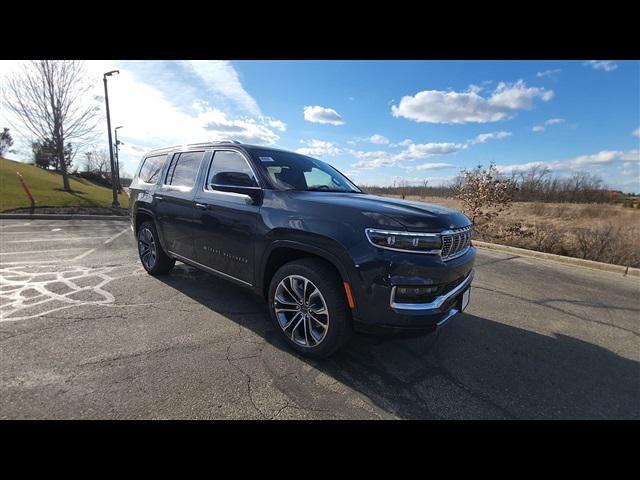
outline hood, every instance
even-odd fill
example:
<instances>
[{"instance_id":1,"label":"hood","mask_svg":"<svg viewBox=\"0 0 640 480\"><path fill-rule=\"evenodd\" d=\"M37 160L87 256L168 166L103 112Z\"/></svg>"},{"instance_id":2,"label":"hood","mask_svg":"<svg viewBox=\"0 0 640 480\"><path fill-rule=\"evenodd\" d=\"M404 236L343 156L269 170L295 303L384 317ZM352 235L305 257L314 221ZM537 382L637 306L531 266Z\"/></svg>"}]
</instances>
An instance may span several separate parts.
<instances>
[{"instance_id":1,"label":"hood","mask_svg":"<svg viewBox=\"0 0 640 480\"><path fill-rule=\"evenodd\" d=\"M398 223L408 230L430 232L435 232L468 226L472 223L464 214L455 210L438 205L397 199L367 194L319 192L297 192L297 195L303 196L305 201L330 205L338 207L354 209L358 211L380 225L390 227Z\"/></svg>"}]
</instances>

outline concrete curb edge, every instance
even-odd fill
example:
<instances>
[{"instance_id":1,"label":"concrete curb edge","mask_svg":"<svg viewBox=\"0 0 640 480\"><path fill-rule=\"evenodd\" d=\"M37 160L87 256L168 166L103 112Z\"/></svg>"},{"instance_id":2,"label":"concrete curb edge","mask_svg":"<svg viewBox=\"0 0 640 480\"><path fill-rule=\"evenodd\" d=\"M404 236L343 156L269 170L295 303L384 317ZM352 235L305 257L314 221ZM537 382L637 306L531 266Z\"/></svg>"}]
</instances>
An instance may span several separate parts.
<instances>
[{"instance_id":1,"label":"concrete curb edge","mask_svg":"<svg viewBox=\"0 0 640 480\"><path fill-rule=\"evenodd\" d=\"M588 260L535 251L521 248L474 240L473 245L477 247L503 252L515 254L521 256L550 260L565 264L621 274L627 276L640 277L640 269L636 268L610 264Z\"/></svg>"},{"instance_id":2,"label":"concrete curb edge","mask_svg":"<svg viewBox=\"0 0 640 480\"><path fill-rule=\"evenodd\" d=\"M17 214L5 213L0 214L0 219L24 219L33 220L37 219L56 220L106 220L127 221L131 220L129 216L109 215L98 215L76 214L25 214L19 213Z\"/></svg>"}]
</instances>

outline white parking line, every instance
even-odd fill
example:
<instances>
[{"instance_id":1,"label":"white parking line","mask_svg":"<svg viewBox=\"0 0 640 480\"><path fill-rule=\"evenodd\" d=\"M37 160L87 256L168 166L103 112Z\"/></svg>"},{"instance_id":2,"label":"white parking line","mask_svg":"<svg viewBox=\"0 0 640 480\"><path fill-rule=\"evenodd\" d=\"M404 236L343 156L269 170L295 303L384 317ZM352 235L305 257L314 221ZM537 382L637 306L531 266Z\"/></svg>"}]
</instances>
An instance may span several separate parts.
<instances>
[{"instance_id":1,"label":"white parking line","mask_svg":"<svg viewBox=\"0 0 640 480\"><path fill-rule=\"evenodd\" d=\"M109 244L110 243L118 237L128 231L130 231L128 227L114 235L104 242L103 245ZM95 251L96 251L98 247L96 247L85 252L74 258L73 261L76 261L81 259L89 255Z\"/></svg>"},{"instance_id":2,"label":"white parking line","mask_svg":"<svg viewBox=\"0 0 640 480\"><path fill-rule=\"evenodd\" d=\"M71 251L80 250L84 250L87 248L83 247L77 247L73 248L60 249L42 250L32 250L16 252L1 252L0 255L7 255L28 254L43 253L58 252Z\"/></svg>"}]
</instances>

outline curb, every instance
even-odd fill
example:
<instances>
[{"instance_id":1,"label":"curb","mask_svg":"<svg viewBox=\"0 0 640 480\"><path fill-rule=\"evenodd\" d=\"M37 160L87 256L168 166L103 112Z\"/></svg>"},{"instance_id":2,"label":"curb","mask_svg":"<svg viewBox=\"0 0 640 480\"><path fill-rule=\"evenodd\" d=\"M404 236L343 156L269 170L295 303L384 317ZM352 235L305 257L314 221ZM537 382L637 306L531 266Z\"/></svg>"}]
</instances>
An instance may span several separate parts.
<instances>
[{"instance_id":1,"label":"curb","mask_svg":"<svg viewBox=\"0 0 640 480\"><path fill-rule=\"evenodd\" d=\"M550 260L565 264L621 274L624 276L640 277L640 269L636 268L623 266L564 256L509 246L473 240L473 246L503 252L511 253L522 256Z\"/></svg>"},{"instance_id":2,"label":"curb","mask_svg":"<svg viewBox=\"0 0 640 480\"><path fill-rule=\"evenodd\" d=\"M127 221L131 220L129 216L109 215L67 214L0 214L0 219L36 219L59 220L104 220Z\"/></svg>"}]
</instances>

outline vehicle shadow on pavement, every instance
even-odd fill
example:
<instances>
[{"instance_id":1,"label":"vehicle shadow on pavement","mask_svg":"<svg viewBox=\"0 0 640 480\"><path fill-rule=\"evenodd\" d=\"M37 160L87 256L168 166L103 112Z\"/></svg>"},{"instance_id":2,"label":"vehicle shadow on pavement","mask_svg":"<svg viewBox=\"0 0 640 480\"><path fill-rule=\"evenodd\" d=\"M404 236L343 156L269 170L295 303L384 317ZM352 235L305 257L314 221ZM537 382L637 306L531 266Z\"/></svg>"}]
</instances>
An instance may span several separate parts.
<instances>
[{"instance_id":1,"label":"vehicle shadow on pavement","mask_svg":"<svg viewBox=\"0 0 640 480\"><path fill-rule=\"evenodd\" d=\"M329 359L320 361L305 359L292 352L280 337L269 317L266 303L251 293L228 282L184 265L178 265L171 274L156 278L202 305L262 337L272 348L260 349L260 361L278 376L274 379L279 389L301 404L315 401L314 407L333 414L333 418L350 418L347 408L343 412L340 402L359 394L370 402L369 411L374 418L435 419L591 419L640 419L640 399L639 364L596 345L563 335L547 336L467 313L459 315L437 333L417 338L397 337L388 338L356 334L345 348ZM315 377L309 374L310 367L318 371Z\"/></svg>"}]
</instances>

